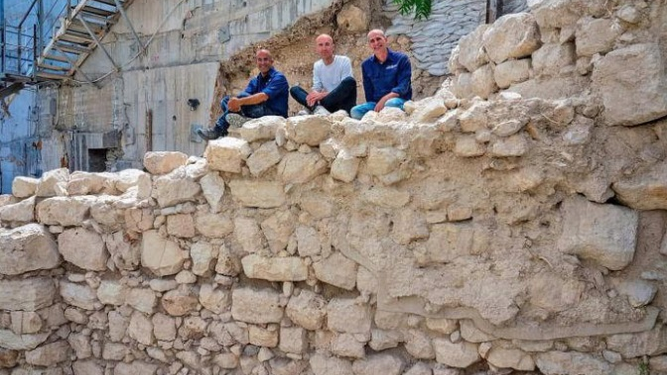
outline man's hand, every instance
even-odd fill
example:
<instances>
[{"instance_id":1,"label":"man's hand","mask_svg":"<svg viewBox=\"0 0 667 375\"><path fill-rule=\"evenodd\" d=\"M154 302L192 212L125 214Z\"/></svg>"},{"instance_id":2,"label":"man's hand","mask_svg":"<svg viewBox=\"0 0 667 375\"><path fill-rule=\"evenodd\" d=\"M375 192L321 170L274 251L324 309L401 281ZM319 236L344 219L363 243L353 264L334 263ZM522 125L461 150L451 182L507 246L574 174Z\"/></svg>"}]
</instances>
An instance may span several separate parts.
<instances>
[{"instance_id":1,"label":"man's hand","mask_svg":"<svg viewBox=\"0 0 667 375\"><path fill-rule=\"evenodd\" d=\"M324 98L329 93L325 92L318 92L314 91L310 93L309 93L306 98L308 106L314 106L318 102Z\"/></svg>"},{"instance_id":2,"label":"man's hand","mask_svg":"<svg viewBox=\"0 0 667 375\"><path fill-rule=\"evenodd\" d=\"M240 99L236 97L232 97L228 102L228 107L229 111L234 112L239 112L241 108L241 104Z\"/></svg>"},{"instance_id":3,"label":"man's hand","mask_svg":"<svg viewBox=\"0 0 667 375\"><path fill-rule=\"evenodd\" d=\"M390 92L381 98L376 104L376 105L374 109L375 112L379 112L384 108L387 101L393 98L399 97L398 93Z\"/></svg>"}]
</instances>

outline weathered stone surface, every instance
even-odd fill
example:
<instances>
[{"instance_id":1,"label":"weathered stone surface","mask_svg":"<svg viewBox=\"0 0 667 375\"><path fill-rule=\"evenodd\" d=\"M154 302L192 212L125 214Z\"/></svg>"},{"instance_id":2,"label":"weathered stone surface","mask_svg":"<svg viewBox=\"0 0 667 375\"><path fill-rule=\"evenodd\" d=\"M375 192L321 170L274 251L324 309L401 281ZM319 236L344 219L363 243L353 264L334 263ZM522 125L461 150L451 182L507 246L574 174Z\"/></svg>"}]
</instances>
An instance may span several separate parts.
<instances>
[{"instance_id":1,"label":"weathered stone surface","mask_svg":"<svg viewBox=\"0 0 667 375\"><path fill-rule=\"evenodd\" d=\"M626 205L637 210L646 210L667 209L667 162L663 161L652 166L642 173L622 179L613 184L612 188L616 193L617 198Z\"/></svg>"},{"instance_id":2,"label":"weathered stone surface","mask_svg":"<svg viewBox=\"0 0 667 375\"><path fill-rule=\"evenodd\" d=\"M12 331L18 335L23 334L31 334L39 332L43 325L42 320L38 314L34 312L12 311L11 314L11 327Z\"/></svg>"},{"instance_id":3,"label":"weathered stone surface","mask_svg":"<svg viewBox=\"0 0 667 375\"><path fill-rule=\"evenodd\" d=\"M327 305L327 327L331 330L339 332L356 333L370 333L372 315L369 306L360 303L354 299L338 298L332 298Z\"/></svg>"},{"instance_id":4,"label":"weathered stone surface","mask_svg":"<svg viewBox=\"0 0 667 375\"><path fill-rule=\"evenodd\" d=\"M496 20L491 27L484 32L483 39L484 48L489 58L497 64L501 63L508 59L512 58L516 59L529 56L541 46L540 35L537 24L532 14L528 13L518 13L505 15Z\"/></svg>"},{"instance_id":5,"label":"weathered stone surface","mask_svg":"<svg viewBox=\"0 0 667 375\"><path fill-rule=\"evenodd\" d=\"M303 143L312 146L318 146L320 143L328 138L332 123L328 117L313 115L303 116L291 117L287 119L286 130L287 138L299 144Z\"/></svg>"},{"instance_id":6,"label":"weathered stone surface","mask_svg":"<svg viewBox=\"0 0 667 375\"><path fill-rule=\"evenodd\" d=\"M355 157L345 150L341 150L337 155L335 160L332 163L330 173L332 178L345 182L352 182L356 177L359 169L360 159Z\"/></svg>"},{"instance_id":7,"label":"weathered stone surface","mask_svg":"<svg viewBox=\"0 0 667 375\"><path fill-rule=\"evenodd\" d=\"M27 352L25 354L26 363L37 366L53 366L61 362L63 362L69 359L70 347L67 341L61 340L48 344Z\"/></svg>"},{"instance_id":8,"label":"weathered stone surface","mask_svg":"<svg viewBox=\"0 0 667 375\"><path fill-rule=\"evenodd\" d=\"M148 198L151 194L152 188L151 176L147 173L137 169L126 169L119 172L115 177L115 188L122 192L126 192L136 187L137 191L137 197L140 199Z\"/></svg>"},{"instance_id":9,"label":"weathered stone surface","mask_svg":"<svg viewBox=\"0 0 667 375\"><path fill-rule=\"evenodd\" d=\"M157 365L144 362L140 361L135 361L131 363L127 363L121 362L117 363L114 369L113 375L155 375L157 371L158 367Z\"/></svg>"},{"instance_id":10,"label":"weathered stone surface","mask_svg":"<svg viewBox=\"0 0 667 375\"><path fill-rule=\"evenodd\" d=\"M535 368L535 363L530 355L518 349L506 349L498 347L493 347L487 355L487 361L498 368L512 368L521 371L533 371Z\"/></svg>"},{"instance_id":11,"label":"weathered stone surface","mask_svg":"<svg viewBox=\"0 0 667 375\"><path fill-rule=\"evenodd\" d=\"M52 305L56 292L53 280L46 278L28 278L20 280L4 280L0 281L0 304L3 310L12 311L20 310L23 311L35 311Z\"/></svg>"},{"instance_id":12,"label":"weathered stone surface","mask_svg":"<svg viewBox=\"0 0 667 375\"><path fill-rule=\"evenodd\" d=\"M250 253L254 253L263 249L265 245L264 237L258 224L254 219L241 217L237 217L234 221L234 232L236 240L240 243L244 251Z\"/></svg>"},{"instance_id":13,"label":"weathered stone surface","mask_svg":"<svg viewBox=\"0 0 667 375\"><path fill-rule=\"evenodd\" d=\"M479 353L478 355L477 345L463 341L452 343L449 339L443 338L437 338L433 340L434 347L436 354L436 362L459 368L465 368L481 360Z\"/></svg>"},{"instance_id":14,"label":"weathered stone surface","mask_svg":"<svg viewBox=\"0 0 667 375\"><path fill-rule=\"evenodd\" d=\"M627 296L631 305L636 308L648 305L654 298L657 292L657 287L653 284L647 281L641 280L626 280L619 283L616 288L620 294Z\"/></svg>"},{"instance_id":15,"label":"weathered stone surface","mask_svg":"<svg viewBox=\"0 0 667 375\"><path fill-rule=\"evenodd\" d=\"M259 324L272 323L279 323L283 316L283 307L279 293L269 289L237 288L232 291L232 316L237 320L244 322Z\"/></svg>"},{"instance_id":16,"label":"weathered stone surface","mask_svg":"<svg viewBox=\"0 0 667 375\"><path fill-rule=\"evenodd\" d=\"M309 362L312 370L315 375L353 375L352 365L349 361L335 357L328 357L322 354L316 354L311 357Z\"/></svg>"},{"instance_id":17,"label":"weathered stone surface","mask_svg":"<svg viewBox=\"0 0 667 375\"><path fill-rule=\"evenodd\" d=\"M475 31L463 37L459 41L459 45L458 62L464 66L469 72L474 72L475 70L488 62L488 57L484 50L483 36L490 26L485 24L477 27Z\"/></svg>"},{"instance_id":18,"label":"weathered stone surface","mask_svg":"<svg viewBox=\"0 0 667 375\"><path fill-rule=\"evenodd\" d=\"M39 179L32 178L24 176L16 176L12 183L12 193L14 197L21 198L26 198L31 196L35 194L37 187L39 183Z\"/></svg>"},{"instance_id":19,"label":"weathered stone surface","mask_svg":"<svg viewBox=\"0 0 667 375\"><path fill-rule=\"evenodd\" d=\"M595 19L591 17L586 17L579 20L576 31L575 38L577 56L592 56L597 53L608 53L614 46L616 39L622 32L620 25L616 23L611 19L606 18L602 19Z\"/></svg>"},{"instance_id":20,"label":"weathered stone surface","mask_svg":"<svg viewBox=\"0 0 667 375\"><path fill-rule=\"evenodd\" d=\"M148 172L155 175L166 174L171 172L178 167L186 165L189 156L179 151L149 151L144 154L143 163L144 166Z\"/></svg>"},{"instance_id":21,"label":"weathered stone surface","mask_svg":"<svg viewBox=\"0 0 667 375\"><path fill-rule=\"evenodd\" d=\"M665 62L661 55L659 45L650 43L648 44L638 44L615 50L607 54L595 64L592 77L592 88L600 94L605 108L603 115L607 124L631 126L645 123L667 115L667 97L663 94L667 89L667 73Z\"/></svg>"},{"instance_id":22,"label":"weathered stone surface","mask_svg":"<svg viewBox=\"0 0 667 375\"><path fill-rule=\"evenodd\" d=\"M51 197L56 195L56 184L61 183L66 183L69 178L69 171L66 167L45 172L41 178L36 190L34 194L38 197Z\"/></svg>"},{"instance_id":23,"label":"weathered stone surface","mask_svg":"<svg viewBox=\"0 0 667 375\"><path fill-rule=\"evenodd\" d=\"M194 275L203 276L213 269L212 265L218 254L218 250L213 247L210 243L204 242L197 242L192 245L190 249L190 257L192 261L192 271Z\"/></svg>"},{"instance_id":24,"label":"weathered stone surface","mask_svg":"<svg viewBox=\"0 0 667 375\"><path fill-rule=\"evenodd\" d=\"M453 78L452 92L455 94L457 98L472 98L474 95L472 89L472 73L461 73L457 75Z\"/></svg>"},{"instance_id":25,"label":"weathered stone surface","mask_svg":"<svg viewBox=\"0 0 667 375\"><path fill-rule=\"evenodd\" d=\"M658 327L651 330L639 333L618 334L610 336L606 338L607 349L620 353L625 358L633 358L658 354L663 353L667 350L667 334Z\"/></svg>"},{"instance_id":26,"label":"weathered stone surface","mask_svg":"<svg viewBox=\"0 0 667 375\"><path fill-rule=\"evenodd\" d=\"M528 142L523 134L516 134L509 137L496 140L489 148L490 155L498 157L515 157L524 155L528 151L529 147Z\"/></svg>"},{"instance_id":27,"label":"weathered stone surface","mask_svg":"<svg viewBox=\"0 0 667 375\"><path fill-rule=\"evenodd\" d=\"M293 152L284 156L278 165L277 170L279 178L284 182L289 183L305 183L326 172L328 168L327 162L322 157L319 153L314 152L308 153Z\"/></svg>"},{"instance_id":28,"label":"weathered stone surface","mask_svg":"<svg viewBox=\"0 0 667 375\"><path fill-rule=\"evenodd\" d=\"M388 187L376 186L367 190L362 193L362 199L367 202L381 207L390 208L399 208L405 206L410 200L410 192L402 191Z\"/></svg>"},{"instance_id":29,"label":"weathered stone surface","mask_svg":"<svg viewBox=\"0 0 667 375\"><path fill-rule=\"evenodd\" d=\"M167 233L172 236L184 238L191 238L195 236L195 228L193 216L189 214L177 214L167 216Z\"/></svg>"},{"instance_id":30,"label":"weathered stone surface","mask_svg":"<svg viewBox=\"0 0 667 375\"><path fill-rule=\"evenodd\" d=\"M35 221L35 197L32 197L16 203L4 205L5 206L0 207L0 218L3 222L20 223L29 223Z\"/></svg>"},{"instance_id":31,"label":"weathered stone surface","mask_svg":"<svg viewBox=\"0 0 667 375\"><path fill-rule=\"evenodd\" d=\"M377 374L396 375L400 375L404 367L404 362L399 356L390 354L381 353L368 356L367 358L358 360L353 363L353 370L356 375L373 375Z\"/></svg>"},{"instance_id":32,"label":"weathered stone surface","mask_svg":"<svg viewBox=\"0 0 667 375\"><path fill-rule=\"evenodd\" d=\"M293 353L300 354L304 352L308 347L308 343L306 335L306 330L302 328L298 327L281 327L280 332L280 340L279 349L287 353Z\"/></svg>"},{"instance_id":33,"label":"weathered stone surface","mask_svg":"<svg viewBox=\"0 0 667 375\"><path fill-rule=\"evenodd\" d=\"M235 173L240 173L244 162L252 151L247 141L241 139L230 137L226 137L208 142L204 155L207 160L210 169L219 171Z\"/></svg>"},{"instance_id":34,"label":"weathered stone surface","mask_svg":"<svg viewBox=\"0 0 667 375\"><path fill-rule=\"evenodd\" d=\"M174 242L164 238L156 231L152 230L143 233L142 239L141 258L142 265L150 270L158 276L164 276L178 273L182 268L183 263L187 258L187 252L185 252Z\"/></svg>"},{"instance_id":35,"label":"weathered stone surface","mask_svg":"<svg viewBox=\"0 0 667 375\"><path fill-rule=\"evenodd\" d=\"M156 313L152 318L151 322L152 324L154 337L158 340L167 341L173 341L176 337L177 332L176 327L176 323L174 318L168 316L161 313Z\"/></svg>"},{"instance_id":36,"label":"weathered stone surface","mask_svg":"<svg viewBox=\"0 0 667 375\"><path fill-rule=\"evenodd\" d=\"M205 284L200 287L199 301L203 307L216 314L222 314L230 306L231 300L230 302L231 293L227 290L220 288L216 289L215 285Z\"/></svg>"},{"instance_id":37,"label":"weathered stone surface","mask_svg":"<svg viewBox=\"0 0 667 375\"><path fill-rule=\"evenodd\" d=\"M540 371L547 375L572 374L602 375L611 374L612 366L605 361L587 354L572 352L552 351L550 352L537 354L535 362Z\"/></svg>"},{"instance_id":38,"label":"weathered stone surface","mask_svg":"<svg viewBox=\"0 0 667 375\"><path fill-rule=\"evenodd\" d=\"M463 157L475 157L484 155L486 151L486 147L478 142L473 136L459 136L456 140L453 152L458 156Z\"/></svg>"},{"instance_id":39,"label":"weathered stone surface","mask_svg":"<svg viewBox=\"0 0 667 375\"><path fill-rule=\"evenodd\" d=\"M326 258L313 264L315 275L320 281L348 290L353 290L356 284L357 268L357 264L343 255L342 253L337 252Z\"/></svg>"},{"instance_id":40,"label":"weathered stone surface","mask_svg":"<svg viewBox=\"0 0 667 375\"><path fill-rule=\"evenodd\" d=\"M435 352L431 342L431 339L427 333L421 330L412 329L407 332L405 336L405 347L408 353L415 358L422 359L435 359Z\"/></svg>"},{"instance_id":41,"label":"weathered stone surface","mask_svg":"<svg viewBox=\"0 0 667 375\"><path fill-rule=\"evenodd\" d=\"M521 59L517 60L512 60L506 61L496 66L494 70L494 78L495 82L499 88L504 89L509 87L514 84L526 81L530 78L531 59Z\"/></svg>"},{"instance_id":42,"label":"weathered stone surface","mask_svg":"<svg viewBox=\"0 0 667 375\"><path fill-rule=\"evenodd\" d=\"M196 182L188 178L184 175L184 171L178 169L171 173L160 177L155 180L155 185L157 200L160 207L167 207L186 202L195 200L195 196L199 194L201 190L201 186Z\"/></svg>"},{"instance_id":43,"label":"weathered stone surface","mask_svg":"<svg viewBox=\"0 0 667 375\"><path fill-rule=\"evenodd\" d=\"M125 303L129 290L126 286L117 281L111 280L103 280L97 290L97 297L101 303L105 304L114 305L121 305Z\"/></svg>"},{"instance_id":44,"label":"weathered stone surface","mask_svg":"<svg viewBox=\"0 0 667 375\"><path fill-rule=\"evenodd\" d=\"M272 281L305 281L308 275L308 268L303 260L299 257L277 257L269 258L260 256L255 254L251 254L241 259L245 275L251 278L262 279Z\"/></svg>"},{"instance_id":45,"label":"weathered stone surface","mask_svg":"<svg viewBox=\"0 0 667 375\"><path fill-rule=\"evenodd\" d=\"M275 142L271 141L263 144L256 150L250 156L246 162L252 175L257 176L261 175L272 167L280 162L282 156Z\"/></svg>"},{"instance_id":46,"label":"weathered stone surface","mask_svg":"<svg viewBox=\"0 0 667 375\"><path fill-rule=\"evenodd\" d=\"M564 228L557 245L558 249L565 253L577 255L583 258L592 260L599 264L612 270L619 270L625 268L633 259L637 240L638 216L637 212L623 207L611 205L602 205L589 202L582 198L575 198L564 201L562 207Z\"/></svg>"},{"instance_id":47,"label":"weathered stone surface","mask_svg":"<svg viewBox=\"0 0 667 375\"><path fill-rule=\"evenodd\" d=\"M279 338L279 333L278 329L274 326L269 326L270 329L266 329L259 326L253 325L249 325L248 330L248 338L249 342L253 345L267 347L272 348L278 346Z\"/></svg>"},{"instance_id":48,"label":"weathered stone surface","mask_svg":"<svg viewBox=\"0 0 667 375\"><path fill-rule=\"evenodd\" d=\"M562 44L546 44L532 54L532 64L533 70L536 75L554 76L559 74L563 68L574 66L576 59L575 47L573 43L566 43Z\"/></svg>"},{"instance_id":49,"label":"weathered stone surface","mask_svg":"<svg viewBox=\"0 0 667 375\"><path fill-rule=\"evenodd\" d=\"M133 339L144 345L151 345L153 341L153 328L151 320L142 313L137 311L132 314L128 328L128 335Z\"/></svg>"},{"instance_id":50,"label":"weathered stone surface","mask_svg":"<svg viewBox=\"0 0 667 375\"><path fill-rule=\"evenodd\" d=\"M81 225L89 214L91 206L95 199L87 196L88 197L57 197L49 198L37 204L36 209L36 214L39 221L44 224L53 225L70 226Z\"/></svg>"},{"instance_id":51,"label":"weathered stone surface","mask_svg":"<svg viewBox=\"0 0 667 375\"><path fill-rule=\"evenodd\" d=\"M353 334L345 333L336 333L330 343L330 349L331 353L339 357L358 358L365 358L365 343L357 339Z\"/></svg>"},{"instance_id":52,"label":"weathered stone surface","mask_svg":"<svg viewBox=\"0 0 667 375\"><path fill-rule=\"evenodd\" d=\"M198 304L198 300L196 296L192 294L190 290L186 288L181 288L174 290L172 290L164 294L161 300L161 305L168 314L174 316L183 316L188 314L196 309Z\"/></svg>"},{"instance_id":53,"label":"weathered stone surface","mask_svg":"<svg viewBox=\"0 0 667 375\"><path fill-rule=\"evenodd\" d=\"M63 231L58 237L58 250L65 260L85 270L98 271L104 271L106 268L106 264L110 254L107 252L105 243L102 238L98 233L82 228L75 228Z\"/></svg>"},{"instance_id":54,"label":"weathered stone surface","mask_svg":"<svg viewBox=\"0 0 667 375\"><path fill-rule=\"evenodd\" d=\"M276 212L261 223L261 228L272 252L276 254L285 249L294 230L294 226L297 218L288 210L282 210Z\"/></svg>"},{"instance_id":55,"label":"weathered stone surface","mask_svg":"<svg viewBox=\"0 0 667 375\"><path fill-rule=\"evenodd\" d=\"M297 248L298 252L301 257L313 256L319 254L321 249L321 245L319 237L317 230L311 227L307 226L300 226L296 228Z\"/></svg>"},{"instance_id":56,"label":"weathered stone surface","mask_svg":"<svg viewBox=\"0 0 667 375\"><path fill-rule=\"evenodd\" d=\"M243 205L248 207L267 208L274 208L285 204L286 198L283 185L277 182L269 181L256 181L235 180L228 182L231 189L232 196Z\"/></svg>"},{"instance_id":57,"label":"weathered stone surface","mask_svg":"<svg viewBox=\"0 0 667 375\"><path fill-rule=\"evenodd\" d=\"M265 116L260 118L251 120L244 124L242 128L239 129L240 136L249 143L262 140L272 140L276 138L276 132L280 129L285 127L286 119L280 116Z\"/></svg>"},{"instance_id":58,"label":"weathered stone surface","mask_svg":"<svg viewBox=\"0 0 667 375\"><path fill-rule=\"evenodd\" d=\"M223 245L219 250L218 259L215 268L215 272L223 275L230 276L235 276L239 274L242 269L242 266L239 257L231 252L227 247Z\"/></svg>"},{"instance_id":59,"label":"weathered stone surface","mask_svg":"<svg viewBox=\"0 0 667 375\"><path fill-rule=\"evenodd\" d=\"M308 330L316 330L321 328L326 314L326 301L323 297L308 290L302 290L298 296L291 297L286 308L286 313L292 322Z\"/></svg>"},{"instance_id":60,"label":"weathered stone surface","mask_svg":"<svg viewBox=\"0 0 667 375\"><path fill-rule=\"evenodd\" d=\"M490 64L486 64L478 69L472 73L471 80L471 89L473 94L484 99L490 98L488 97L499 89L498 88L495 82L493 66Z\"/></svg>"},{"instance_id":61,"label":"weathered stone surface","mask_svg":"<svg viewBox=\"0 0 667 375\"><path fill-rule=\"evenodd\" d=\"M4 230L0 229L0 274L9 275L18 275L29 271L43 269L51 269L57 267L60 263L60 257L57 250L57 246L51 234L43 226L36 224L30 224L11 230Z\"/></svg>"},{"instance_id":62,"label":"weathered stone surface","mask_svg":"<svg viewBox=\"0 0 667 375\"><path fill-rule=\"evenodd\" d=\"M14 350L0 349L0 369L11 368L15 367L18 362L19 352Z\"/></svg>"},{"instance_id":63,"label":"weathered stone surface","mask_svg":"<svg viewBox=\"0 0 667 375\"><path fill-rule=\"evenodd\" d=\"M203 194L206 200L211 208L211 213L216 213L220 211L221 207L221 203L224 195L225 187L224 181L219 173L211 172L202 177L200 181L200 186L201 184Z\"/></svg>"},{"instance_id":64,"label":"weathered stone surface","mask_svg":"<svg viewBox=\"0 0 667 375\"><path fill-rule=\"evenodd\" d=\"M18 335L9 330L0 329L0 347L4 349L13 350L19 350L21 351L34 349L42 343L45 342L49 335L48 333L29 335Z\"/></svg>"},{"instance_id":65,"label":"weathered stone surface","mask_svg":"<svg viewBox=\"0 0 667 375\"><path fill-rule=\"evenodd\" d=\"M431 330L444 334L448 335L452 333L457 330L458 326L458 322L457 320L441 318L426 318L426 327Z\"/></svg>"},{"instance_id":66,"label":"weathered stone surface","mask_svg":"<svg viewBox=\"0 0 667 375\"><path fill-rule=\"evenodd\" d=\"M96 310L102 306L97 298L95 290L86 285L83 285L69 282L61 281L60 286L60 294L65 302L69 304L85 310Z\"/></svg>"},{"instance_id":67,"label":"weathered stone surface","mask_svg":"<svg viewBox=\"0 0 667 375\"><path fill-rule=\"evenodd\" d=\"M447 107L445 105L444 100L438 97L432 97L421 100L415 104L417 104L416 111L412 113L411 118L413 122L418 124L423 123L429 123L433 122L438 118L447 112Z\"/></svg>"},{"instance_id":68,"label":"weathered stone surface","mask_svg":"<svg viewBox=\"0 0 667 375\"><path fill-rule=\"evenodd\" d=\"M157 297L151 288L132 288L128 293L126 299L126 303L130 306L137 310L147 314L152 314L157 303Z\"/></svg>"},{"instance_id":69,"label":"weathered stone surface","mask_svg":"<svg viewBox=\"0 0 667 375\"><path fill-rule=\"evenodd\" d=\"M343 32L351 34L367 31L369 20L368 14L358 7L352 4L346 4L336 16L337 23Z\"/></svg>"},{"instance_id":70,"label":"weathered stone surface","mask_svg":"<svg viewBox=\"0 0 667 375\"><path fill-rule=\"evenodd\" d=\"M371 329L371 339L369 343L368 343L371 348L376 351L381 351L386 349L393 348L397 347L400 343L404 341L404 335L400 331L379 329Z\"/></svg>"},{"instance_id":71,"label":"weathered stone surface","mask_svg":"<svg viewBox=\"0 0 667 375\"><path fill-rule=\"evenodd\" d=\"M402 162L406 159L406 152L390 147L380 148L374 147L370 149L368 157L366 161L366 172L373 175L384 175L392 172L397 169Z\"/></svg>"},{"instance_id":72,"label":"weathered stone surface","mask_svg":"<svg viewBox=\"0 0 667 375\"><path fill-rule=\"evenodd\" d=\"M103 375L104 371L103 367L98 364L94 361L90 360L84 361L78 360L72 364L72 369L75 375Z\"/></svg>"}]
</instances>

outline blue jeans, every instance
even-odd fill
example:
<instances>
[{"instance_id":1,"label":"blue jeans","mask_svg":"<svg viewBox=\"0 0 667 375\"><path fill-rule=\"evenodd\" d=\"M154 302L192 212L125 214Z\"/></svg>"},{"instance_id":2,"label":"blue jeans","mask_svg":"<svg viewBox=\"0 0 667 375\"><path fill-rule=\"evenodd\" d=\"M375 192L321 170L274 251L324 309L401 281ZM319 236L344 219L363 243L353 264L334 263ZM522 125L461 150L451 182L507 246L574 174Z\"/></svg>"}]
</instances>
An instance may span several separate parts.
<instances>
[{"instance_id":1,"label":"blue jeans","mask_svg":"<svg viewBox=\"0 0 667 375\"><path fill-rule=\"evenodd\" d=\"M236 113L249 118L259 118L265 116L269 116L273 115L280 116L280 114L274 112L265 105L265 103L258 104L241 106L240 111ZM228 109L229 96L225 96L220 103L223 113L216 122L215 128L221 131L223 135L227 135L227 130L230 126L226 120L226 116L229 112L233 112ZM239 98L250 96L250 95L244 92L236 96Z\"/></svg>"},{"instance_id":2,"label":"blue jeans","mask_svg":"<svg viewBox=\"0 0 667 375\"><path fill-rule=\"evenodd\" d=\"M352 77L345 77L338 86L319 102L319 104L332 113L342 109L348 112L356 105L357 89L356 80ZM308 106L306 97L307 99L308 92L299 86L293 86L290 90L290 94L296 101L312 111L313 111L315 106Z\"/></svg>"},{"instance_id":3,"label":"blue jeans","mask_svg":"<svg viewBox=\"0 0 667 375\"><path fill-rule=\"evenodd\" d=\"M368 111L373 111L377 103L375 102L366 102L366 103L353 107L350 112L350 116L355 119L360 120ZM392 98L385 103L385 107L395 107L403 110L403 107L406 100L399 98Z\"/></svg>"}]
</instances>

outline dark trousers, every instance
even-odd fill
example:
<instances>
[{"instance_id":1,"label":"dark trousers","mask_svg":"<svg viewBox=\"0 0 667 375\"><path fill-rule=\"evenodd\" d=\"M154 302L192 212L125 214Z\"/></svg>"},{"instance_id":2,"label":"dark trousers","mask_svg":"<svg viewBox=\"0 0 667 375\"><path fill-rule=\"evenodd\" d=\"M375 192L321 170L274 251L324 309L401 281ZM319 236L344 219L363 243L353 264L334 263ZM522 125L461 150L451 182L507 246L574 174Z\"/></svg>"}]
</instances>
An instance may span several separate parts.
<instances>
[{"instance_id":1,"label":"dark trousers","mask_svg":"<svg viewBox=\"0 0 667 375\"><path fill-rule=\"evenodd\" d=\"M356 80L352 77L346 77L339 85L318 103L330 112L335 112L342 109L349 113L352 107L356 106L357 88ZM308 94L308 92L299 86L293 86L290 90L290 94L296 101L312 111L313 111L315 106L309 106L306 99Z\"/></svg>"},{"instance_id":2,"label":"dark trousers","mask_svg":"<svg viewBox=\"0 0 667 375\"><path fill-rule=\"evenodd\" d=\"M236 113L249 118L257 118L274 115L280 116L280 114L276 113L267 107L264 102L259 104L241 106L240 111ZM226 116L230 111L228 108L229 96L225 96L220 103L223 113L216 122L215 127L221 131L223 135L226 135L229 125L226 120ZM250 96L245 92L238 95L237 98L241 98Z\"/></svg>"}]
</instances>

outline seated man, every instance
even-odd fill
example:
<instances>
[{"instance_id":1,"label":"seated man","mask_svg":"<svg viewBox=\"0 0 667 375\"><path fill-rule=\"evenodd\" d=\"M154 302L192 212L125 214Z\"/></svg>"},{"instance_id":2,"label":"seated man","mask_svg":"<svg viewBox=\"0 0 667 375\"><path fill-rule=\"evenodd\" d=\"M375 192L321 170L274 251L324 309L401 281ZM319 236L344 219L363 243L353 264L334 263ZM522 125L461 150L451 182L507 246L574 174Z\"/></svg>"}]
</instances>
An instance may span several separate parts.
<instances>
[{"instance_id":1,"label":"seated man","mask_svg":"<svg viewBox=\"0 0 667 375\"><path fill-rule=\"evenodd\" d=\"M372 55L362 63L363 86L365 93L366 103L354 107L350 114L352 118L360 119L368 112L372 110L378 112L387 106L403 109L404 102L412 98L411 77L411 66L408 56L400 52L391 51L386 45L387 40L382 30L375 29L369 32L367 37L370 48L374 51Z\"/></svg>"},{"instance_id":2,"label":"seated man","mask_svg":"<svg viewBox=\"0 0 667 375\"><path fill-rule=\"evenodd\" d=\"M353 77L351 63L349 57L334 54L334 43L332 37L326 34L322 34L316 38L316 51L322 58L313 64L313 90L309 93L298 85L291 88L290 93L295 100L306 107L310 112L323 113L325 114L343 109L349 113L351 109L356 103L357 92L355 79ZM327 112L323 111L323 107Z\"/></svg>"},{"instance_id":3,"label":"seated man","mask_svg":"<svg viewBox=\"0 0 667 375\"><path fill-rule=\"evenodd\" d=\"M286 77L273 67L273 60L269 50L261 49L256 52L256 63L260 73L255 78L251 79L245 90L235 97L226 96L221 102L223 113L218 119L213 129L198 129L197 133L204 139L209 140L227 136L230 124L238 128L245 122L252 118L274 115L287 117L288 107L288 83Z\"/></svg>"}]
</instances>

